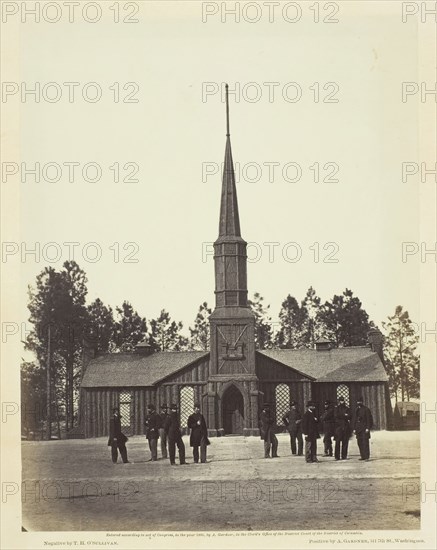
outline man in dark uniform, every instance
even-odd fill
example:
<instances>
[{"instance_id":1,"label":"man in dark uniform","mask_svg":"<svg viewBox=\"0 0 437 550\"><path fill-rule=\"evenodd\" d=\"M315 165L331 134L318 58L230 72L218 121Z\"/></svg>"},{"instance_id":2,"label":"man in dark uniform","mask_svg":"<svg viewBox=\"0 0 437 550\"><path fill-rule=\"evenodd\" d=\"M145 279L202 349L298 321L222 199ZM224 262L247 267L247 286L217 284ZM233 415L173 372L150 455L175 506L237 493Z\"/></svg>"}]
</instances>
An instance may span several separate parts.
<instances>
[{"instance_id":1,"label":"man in dark uniform","mask_svg":"<svg viewBox=\"0 0 437 550\"><path fill-rule=\"evenodd\" d=\"M334 436L335 440L335 460L347 460L349 439L351 435L350 420L351 422L351 413L350 408L346 406L344 398L340 396L338 399L338 404L335 408L334 412L335 426L335 432Z\"/></svg>"},{"instance_id":2,"label":"man in dark uniform","mask_svg":"<svg viewBox=\"0 0 437 550\"><path fill-rule=\"evenodd\" d=\"M273 415L270 410L270 404L264 403L262 411L260 417L260 436L264 443L264 452L265 454L264 458L270 458L270 447L272 451L272 458L278 457L277 453L278 445L278 441L276 436L274 433L274 424L275 424Z\"/></svg>"},{"instance_id":3,"label":"man in dark uniform","mask_svg":"<svg viewBox=\"0 0 437 550\"><path fill-rule=\"evenodd\" d=\"M111 454L113 463L117 463L118 455L119 450L123 463L129 463L127 455L127 450L125 444L128 439L121 431L121 417L119 411L119 409L115 407L113 410L113 416L110 420L108 446L111 446Z\"/></svg>"},{"instance_id":4,"label":"man in dark uniform","mask_svg":"<svg viewBox=\"0 0 437 550\"><path fill-rule=\"evenodd\" d=\"M370 431L373 426L373 418L370 409L364 405L362 396L357 399L357 407L355 415L354 429L361 456L360 460L364 460L368 461L370 457L370 447L369 443L370 437Z\"/></svg>"},{"instance_id":5,"label":"man in dark uniform","mask_svg":"<svg viewBox=\"0 0 437 550\"><path fill-rule=\"evenodd\" d=\"M170 414L167 419L164 427L168 440L168 444L169 456L171 465L175 465L175 460L176 444L179 452L179 461L181 465L186 464L185 459L185 446L183 442L181 433L179 416L177 410L177 405L172 404L170 408Z\"/></svg>"},{"instance_id":6,"label":"man in dark uniform","mask_svg":"<svg viewBox=\"0 0 437 550\"><path fill-rule=\"evenodd\" d=\"M200 412L200 404L196 403L194 406L194 413L189 416L187 423L188 428L191 430L190 439L190 446L193 447L193 456L195 464L199 462L199 445L200 447L200 455L201 463L206 463L207 447L210 443L207 436L207 428L205 418Z\"/></svg>"},{"instance_id":7,"label":"man in dark uniform","mask_svg":"<svg viewBox=\"0 0 437 550\"><path fill-rule=\"evenodd\" d=\"M146 438L148 439L149 447L151 454L151 461L157 461L157 443L159 436L160 417L157 415L155 407L152 403L147 406L148 413L145 420L145 428Z\"/></svg>"},{"instance_id":8,"label":"man in dark uniform","mask_svg":"<svg viewBox=\"0 0 437 550\"><path fill-rule=\"evenodd\" d=\"M313 463L318 462L317 455L317 441L320 437L318 426L318 419L316 416L316 407L314 401L309 401L307 404L307 410L304 414L302 420L302 431L305 437L305 458L307 463Z\"/></svg>"},{"instance_id":9,"label":"man in dark uniform","mask_svg":"<svg viewBox=\"0 0 437 550\"><path fill-rule=\"evenodd\" d=\"M334 407L329 400L326 400L324 404L324 411L321 416L321 420L323 423L323 430L324 436L323 440L324 446L324 456L333 456L332 439L335 435L334 428L335 424L334 419Z\"/></svg>"},{"instance_id":10,"label":"man in dark uniform","mask_svg":"<svg viewBox=\"0 0 437 550\"><path fill-rule=\"evenodd\" d=\"M168 408L166 403L161 405L161 412L159 415L160 422L159 433L161 444L161 454L163 459L166 459L168 457L167 450L167 436L164 427L167 419L169 415L168 412Z\"/></svg>"},{"instance_id":11,"label":"man in dark uniform","mask_svg":"<svg viewBox=\"0 0 437 550\"><path fill-rule=\"evenodd\" d=\"M303 441L301 425L302 419L302 414L298 411L296 402L292 401L290 406L290 410L284 415L282 419L285 426L290 435L291 453L296 456L296 450L298 456L303 456ZM296 449L296 439L298 444Z\"/></svg>"}]
</instances>

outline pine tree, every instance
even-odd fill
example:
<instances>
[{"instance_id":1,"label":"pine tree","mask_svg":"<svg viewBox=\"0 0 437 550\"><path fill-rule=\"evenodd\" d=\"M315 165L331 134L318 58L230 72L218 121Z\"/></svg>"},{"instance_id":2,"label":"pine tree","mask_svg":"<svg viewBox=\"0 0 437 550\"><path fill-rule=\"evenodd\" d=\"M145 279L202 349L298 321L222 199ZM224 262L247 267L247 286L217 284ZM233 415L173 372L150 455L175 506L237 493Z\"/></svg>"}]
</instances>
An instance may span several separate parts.
<instances>
[{"instance_id":1,"label":"pine tree","mask_svg":"<svg viewBox=\"0 0 437 550\"><path fill-rule=\"evenodd\" d=\"M323 336L330 339L336 343L337 347L347 347L352 346L365 345L367 341L367 334L370 328L368 313L362 307L362 303L358 298L353 296L353 292L346 288L342 295L334 295L333 299L322 306L319 317L324 327L324 332Z\"/></svg>"},{"instance_id":2,"label":"pine tree","mask_svg":"<svg viewBox=\"0 0 437 550\"><path fill-rule=\"evenodd\" d=\"M87 281L84 271L73 261L66 261L60 273L51 267L46 268L37 276L36 288L29 287L29 299L28 308L30 312L30 321L33 325L33 329L26 340L25 348L35 353L38 365L45 369L47 379L47 372L50 366L51 392L47 411L58 411L59 403L64 402L67 430L73 426L74 413L78 395L83 330L87 319L85 304L87 289L86 285ZM50 434L51 415L48 414L48 431ZM46 392L46 400L50 393Z\"/></svg>"},{"instance_id":3,"label":"pine tree","mask_svg":"<svg viewBox=\"0 0 437 550\"><path fill-rule=\"evenodd\" d=\"M32 433L38 436L42 433L43 421L46 417L46 375L45 368L37 362L22 362L20 370L21 394L21 421L22 433L26 435L29 439Z\"/></svg>"},{"instance_id":4,"label":"pine tree","mask_svg":"<svg viewBox=\"0 0 437 550\"><path fill-rule=\"evenodd\" d=\"M316 341L320 339L323 335L324 330L322 321L321 320L321 300L311 286L307 292L304 299L301 304L303 319L302 345L311 349L314 349Z\"/></svg>"},{"instance_id":5,"label":"pine tree","mask_svg":"<svg viewBox=\"0 0 437 550\"><path fill-rule=\"evenodd\" d=\"M253 300L249 300L248 303L255 316L255 344L257 349L268 349L272 347L273 341L272 320L269 314L270 305L266 306L263 303L264 299L257 291L253 296Z\"/></svg>"},{"instance_id":6,"label":"pine tree","mask_svg":"<svg viewBox=\"0 0 437 550\"><path fill-rule=\"evenodd\" d=\"M295 349L303 347L303 334L304 330L306 313L304 308L300 306L295 298L290 295L289 294L285 300L284 300L279 314L280 328L275 337L275 345L281 348L286 348Z\"/></svg>"},{"instance_id":7,"label":"pine tree","mask_svg":"<svg viewBox=\"0 0 437 550\"><path fill-rule=\"evenodd\" d=\"M210 334L209 317L213 311L208 306L207 302L203 302L200 306L194 322L194 327L189 327L190 335L190 348L194 350L208 350L209 346Z\"/></svg>"},{"instance_id":8,"label":"pine tree","mask_svg":"<svg viewBox=\"0 0 437 550\"><path fill-rule=\"evenodd\" d=\"M150 320L151 329L150 340L150 344L155 351L179 351L186 350L188 346L188 339L179 333L183 327L182 322L172 321L169 313L162 309L159 318Z\"/></svg>"},{"instance_id":9,"label":"pine tree","mask_svg":"<svg viewBox=\"0 0 437 550\"><path fill-rule=\"evenodd\" d=\"M128 301L124 301L121 307L116 307L118 319L115 323L114 338L115 350L119 352L130 352L134 351L137 344L141 342L146 338L147 328L147 323L145 318L141 317Z\"/></svg>"},{"instance_id":10,"label":"pine tree","mask_svg":"<svg viewBox=\"0 0 437 550\"><path fill-rule=\"evenodd\" d=\"M90 304L87 308L88 317L85 336L88 340L94 344L97 353L106 353L114 351L116 347L115 341L117 328L114 319L112 307L106 307L98 297L95 301Z\"/></svg>"},{"instance_id":11,"label":"pine tree","mask_svg":"<svg viewBox=\"0 0 437 550\"><path fill-rule=\"evenodd\" d=\"M403 311L402 306L397 306L394 315L388 317L388 322L382 323L385 334L385 353L387 360L387 368L389 376L389 383L391 392L397 402L399 390L401 395L401 401L419 397L420 363L419 356L416 350L418 345L419 338L414 329L413 324L409 316L408 311Z\"/></svg>"}]
</instances>

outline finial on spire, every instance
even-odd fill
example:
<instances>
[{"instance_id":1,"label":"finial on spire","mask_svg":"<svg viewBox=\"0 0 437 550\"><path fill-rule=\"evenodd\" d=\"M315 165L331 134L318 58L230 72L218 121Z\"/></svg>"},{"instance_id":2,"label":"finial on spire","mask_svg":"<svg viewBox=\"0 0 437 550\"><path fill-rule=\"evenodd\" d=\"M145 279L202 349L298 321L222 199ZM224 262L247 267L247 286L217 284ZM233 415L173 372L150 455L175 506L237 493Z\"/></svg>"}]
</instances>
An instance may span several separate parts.
<instances>
[{"instance_id":1,"label":"finial on spire","mask_svg":"<svg viewBox=\"0 0 437 550\"><path fill-rule=\"evenodd\" d=\"M226 118L227 128L227 132L226 136L228 137L230 136L229 121L229 108L228 89L229 88L228 84L225 85L226 103Z\"/></svg>"}]
</instances>

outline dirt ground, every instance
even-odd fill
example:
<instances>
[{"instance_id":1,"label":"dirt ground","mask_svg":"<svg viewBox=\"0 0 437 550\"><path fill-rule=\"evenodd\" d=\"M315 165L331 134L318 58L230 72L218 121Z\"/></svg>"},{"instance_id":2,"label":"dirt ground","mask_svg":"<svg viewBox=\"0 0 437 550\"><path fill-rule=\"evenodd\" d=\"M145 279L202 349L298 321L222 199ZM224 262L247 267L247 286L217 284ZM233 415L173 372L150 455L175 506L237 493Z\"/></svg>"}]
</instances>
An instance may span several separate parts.
<instances>
[{"instance_id":1,"label":"dirt ground","mask_svg":"<svg viewBox=\"0 0 437 550\"><path fill-rule=\"evenodd\" d=\"M279 434L279 459L263 459L263 443L259 438L227 437L212 439L207 464L193 464L188 438L184 437L189 464L170 466L168 459L151 462L146 439L139 436L131 438L127 444L130 464L112 464L106 438L44 442L23 442L22 447L22 524L27 531L110 531L275 530L316 530L420 529L420 465L419 432L374 432L371 441L371 461L359 461L358 447L353 437L350 442L350 453L347 462L319 456L319 464L306 464L303 457L291 456L288 435ZM324 445L319 441L319 454Z\"/></svg>"}]
</instances>

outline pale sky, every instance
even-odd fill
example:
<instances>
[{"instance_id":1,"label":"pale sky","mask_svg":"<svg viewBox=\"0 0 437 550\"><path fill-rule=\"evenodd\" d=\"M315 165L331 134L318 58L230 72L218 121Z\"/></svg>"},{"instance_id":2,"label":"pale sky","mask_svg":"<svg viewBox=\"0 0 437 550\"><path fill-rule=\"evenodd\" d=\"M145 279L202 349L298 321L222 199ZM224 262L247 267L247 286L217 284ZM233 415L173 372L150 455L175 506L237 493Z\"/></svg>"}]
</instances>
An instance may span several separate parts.
<instances>
[{"instance_id":1,"label":"pale sky","mask_svg":"<svg viewBox=\"0 0 437 550\"><path fill-rule=\"evenodd\" d=\"M10 156L12 163L81 162L75 182L70 183L66 166L58 183L36 182L31 175L22 184L15 175L7 183L19 190L19 241L32 248L35 243L57 242L64 253L56 268L69 257L65 242L80 242L75 258L88 275L89 302L98 297L114 308L126 299L147 319L154 318L163 307L188 330L202 301L214 304L214 273L212 257L202 261L202 248L217 239L221 174L202 177L202 170L223 162L225 142L225 107L219 92L204 97L205 82L213 90L229 83L231 91L239 86L240 92L230 96L231 134L234 160L245 175L237 184L242 236L250 243L249 256L262 255L248 266L249 296L260 291L275 320L284 297L290 294L301 300L312 285L324 302L348 287L360 298L371 319L379 324L401 304L416 323L419 319L419 254L402 263L402 242L420 242L420 176L401 182L402 162L420 162L417 99L402 103L401 82L418 80L418 29L415 20L402 24L399 6L392 2L365 3L342 2L337 24L316 23L305 1L301 20L291 25L279 14L271 24L265 11L258 23L221 21L219 14L202 23L201 2L142 2L137 24L114 24L107 9L101 21L93 25L82 22L21 26L20 79L30 84L58 82L63 92L60 102L20 102L17 95L7 100L20 109L20 155ZM36 263L30 255L21 264L18 255L8 257L8 263L20 269L19 307L15 309L17 323L27 319L26 289L48 262ZM138 164L138 183L114 183L110 165ZM121 257L134 248L123 251L124 243L136 243L138 263L114 263L113 243L120 243ZM337 182L314 182L314 163L319 163L322 178L326 162L338 165ZM103 169L100 182L84 182L79 173L86 162L98 162ZM135 88L122 89L125 83L134 82L138 103L114 103L113 83L120 83L121 97ZM103 97L97 104L84 101L80 94L87 82L98 82ZM84 261L81 250L88 242L97 242L103 252L98 263ZM289 183L281 176L285 164L294 162L303 170L300 181ZM282 253L284 246L290 258L296 253L286 243L297 242L302 255L299 262L286 262ZM314 102L315 82L322 98L334 90L337 103ZM72 104L64 82L79 82ZM269 181L268 163L278 163L273 183ZM270 263L266 242L279 243ZM293 81L302 94L300 101L285 101L294 95ZM255 173L248 163L260 166L259 181L248 181ZM338 263L323 262L330 251ZM320 250L319 262L314 262L315 242ZM258 102L251 100L261 90Z\"/></svg>"}]
</instances>

